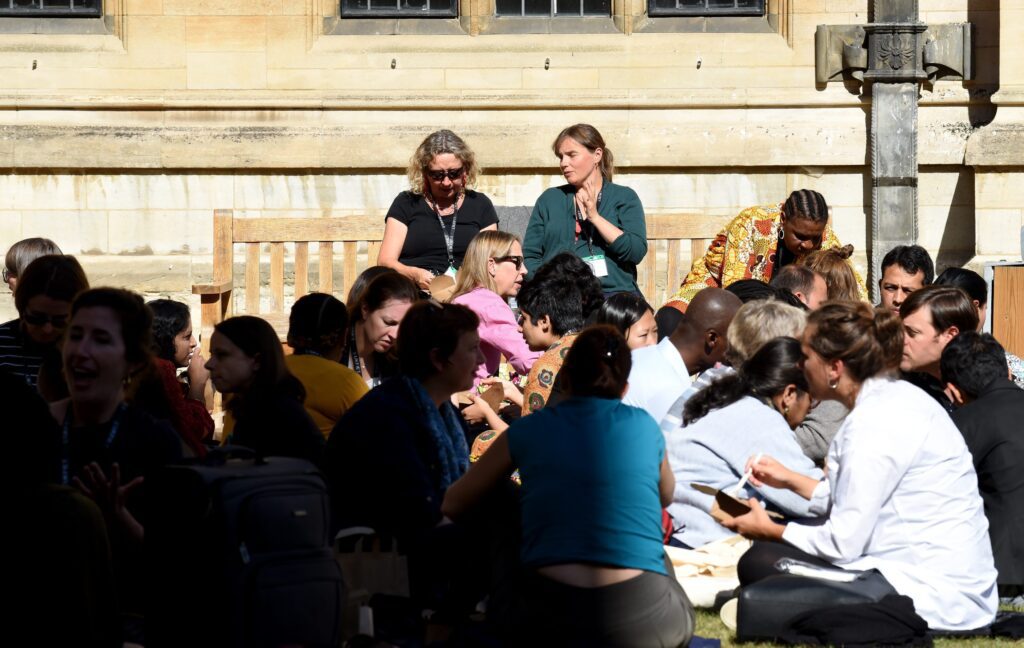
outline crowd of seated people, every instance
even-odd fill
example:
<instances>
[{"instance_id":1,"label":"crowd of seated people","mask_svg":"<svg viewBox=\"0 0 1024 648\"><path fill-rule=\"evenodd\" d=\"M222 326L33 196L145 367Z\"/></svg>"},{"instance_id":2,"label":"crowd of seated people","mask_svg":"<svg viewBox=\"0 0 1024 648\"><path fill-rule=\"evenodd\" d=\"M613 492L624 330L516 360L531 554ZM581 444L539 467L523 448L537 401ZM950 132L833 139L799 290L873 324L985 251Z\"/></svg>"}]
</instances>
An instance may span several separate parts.
<instances>
[{"instance_id":1,"label":"crowd of seated people","mask_svg":"<svg viewBox=\"0 0 1024 648\"><path fill-rule=\"evenodd\" d=\"M91 288L80 263L43 238L14 246L5 263L19 318L0 326L0 376L6 398L24 401L20 415L39 435L16 442L21 458L10 492L51 517L22 541L39 561L60 533L82 534L83 544L61 558L65 596L53 604L99 645L144 641L141 573L147 517L145 478L171 463L202 462L217 443L249 447L258 456L301 457L322 472L330 494L333 529L368 526L408 557L411 600L421 609L444 610L457 625L485 601L487 627L511 644L686 645L694 633L694 611L667 558L665 545L695 549L737 534L756 541L737 566L741 588L756 588L776 574L779 557L839 570L878 570L884 589L911 598L916 613L933 630L972 630L992 623L999 601L1020 603L1024 594L1019 427L1024 408L1018 359L982 330L988 294L984 280L968 270L951 267L934 280L934 265L922 247L900 245L883 259L877 308L865 301L863 284L827 224L827 205L817 192L797 191L782 206L747 210L717 239L672 303L656 312L635 287L635 258L643 211L631 190L611 184L611 156L596 131L575 127L562 133L554 146L568 185L547 191L524 242L494 228L486 196L465 192L477 171L469 147L447 130L428 137L414 158L413 191L397 198L388 217L387 266L367 268L343 302L331 294L305 294L291 308L286 347L270 323L256 316L233 316L214 326L207 358L199 352L188 305L115 288ZM728 252L757 223L769 223L774 251L767 265L751 267ZM749 514L725 515L695 483L729 493L739 483ZM208 405L211 388L224 396L225 424L217 435ZM427 296L436 275L455 275L443 301ZM85 586L98 597L77 607L71 595Z\"/></svg>"}]
</instances>

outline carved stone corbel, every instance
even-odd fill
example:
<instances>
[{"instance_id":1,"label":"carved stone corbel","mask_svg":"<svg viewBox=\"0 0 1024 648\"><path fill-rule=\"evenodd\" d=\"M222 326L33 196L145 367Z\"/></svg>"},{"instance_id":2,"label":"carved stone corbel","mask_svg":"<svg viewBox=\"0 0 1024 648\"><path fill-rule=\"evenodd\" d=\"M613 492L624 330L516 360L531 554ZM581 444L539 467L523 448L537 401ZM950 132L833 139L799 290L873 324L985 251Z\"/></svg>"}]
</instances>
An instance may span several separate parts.
<instances>
[{"instance_id":1,"label":"carved stone corbel","mask_svg":"<svg viewBox=\"0 0 1024 648\"><path fill-rule=\"evenodd\" d=\"M818 84L840 81L864 82L866 76L868 81L934 81L941 78L969 80L973 77L972 60L971 23L960 23L928 26L918 23L878 23L866 25L818 25L815 37L815 79Z\"/></svg>"}]
</instances>

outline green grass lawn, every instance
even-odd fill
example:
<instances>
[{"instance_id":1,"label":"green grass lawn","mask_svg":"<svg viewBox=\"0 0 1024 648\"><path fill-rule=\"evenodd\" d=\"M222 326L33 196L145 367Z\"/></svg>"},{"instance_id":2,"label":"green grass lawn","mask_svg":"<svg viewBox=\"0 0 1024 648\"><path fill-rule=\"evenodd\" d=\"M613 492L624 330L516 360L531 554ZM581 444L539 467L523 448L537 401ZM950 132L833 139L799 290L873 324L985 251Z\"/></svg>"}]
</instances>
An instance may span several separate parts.
<instances>
[{"instance_id":1,"label":"green grass lawn","mask_svg":"<svg viewBox=\"0 0 1024 648\"><path fill-rule=\"evenodd\" d=\"M724 626L717 613L702 609L697 611L696 620L696 634L703 637L720 639L723 646L743 646L747 648L751 648L772 646L776 644L762 642L754 643L736 643L733 633ZM1009 639L936 639L935 646L939 648L984 648L997 645L1004 646L1012 644L1018 645L1022 643Z\"/></svg>"}]
</instances>

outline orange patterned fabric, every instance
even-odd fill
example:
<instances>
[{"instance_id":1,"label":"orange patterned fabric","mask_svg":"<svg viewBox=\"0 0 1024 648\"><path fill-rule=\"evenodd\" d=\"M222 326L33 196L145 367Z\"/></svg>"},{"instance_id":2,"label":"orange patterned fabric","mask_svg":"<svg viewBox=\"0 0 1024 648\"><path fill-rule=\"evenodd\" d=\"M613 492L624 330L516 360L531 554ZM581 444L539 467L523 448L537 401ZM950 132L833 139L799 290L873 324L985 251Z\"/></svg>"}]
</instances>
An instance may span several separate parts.
<instances>
[{"instance_id":1,"label":"orange patterned fabric","mask_svg":"<svg viewBox=\"0 0 1024 648\"><path fill-rule=\"evenodd\" d=\"M781 212L778 205L750 207L744 210L715 237L703 258L694 261L690 272L679 289L668 301L686 304L701 290L707 287L725 287L738 280L753 279L769 282L774 274L778 246ZM838 248L842 246L831 227L828 223L823 234L822 249ZM855 271L863 298L868 297L863 278Z\"/></svg>"},{"instance_id":2,"label":"orange patterned fabric","mask_svg":"<svg viewBox=\"0 0 1024 648\"><path fill-rule=\"evenodd\" d=\"M524 416L543 408L549 399L558 373L571 346L578 334L570 334L563 337L549 348L533 365L530 371L524 391L523 412Z\"/></svg>"}]
</instances>

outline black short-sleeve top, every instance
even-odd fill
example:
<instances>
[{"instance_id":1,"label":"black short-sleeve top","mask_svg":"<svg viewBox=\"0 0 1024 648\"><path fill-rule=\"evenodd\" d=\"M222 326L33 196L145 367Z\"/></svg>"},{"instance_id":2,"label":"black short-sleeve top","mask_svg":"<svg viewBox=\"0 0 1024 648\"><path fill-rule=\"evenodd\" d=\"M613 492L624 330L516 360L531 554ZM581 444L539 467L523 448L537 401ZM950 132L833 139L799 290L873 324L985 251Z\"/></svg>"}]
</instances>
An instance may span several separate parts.
<instances>
[{"instance_id":1,"label":"black short-sleeve top","mask_svg":"<svg viewBox=\"0 0 1024 648\"><path fill-rule=\"evenodd\" d=\"M407 226L408 230L398 261L406 265L426 269L438 275L442 274L447 270L448 260L444 234L437 215L422 195L406 191L398 194L387 213L386 218L394 218ZM453 254L456 270L460 267L469 242L480 230L499 222L492 201L485 195L468 189L455 219ZM447 232L451 231L453 215L442 215L441 219Z\"/></svg>"}]
</instances>

